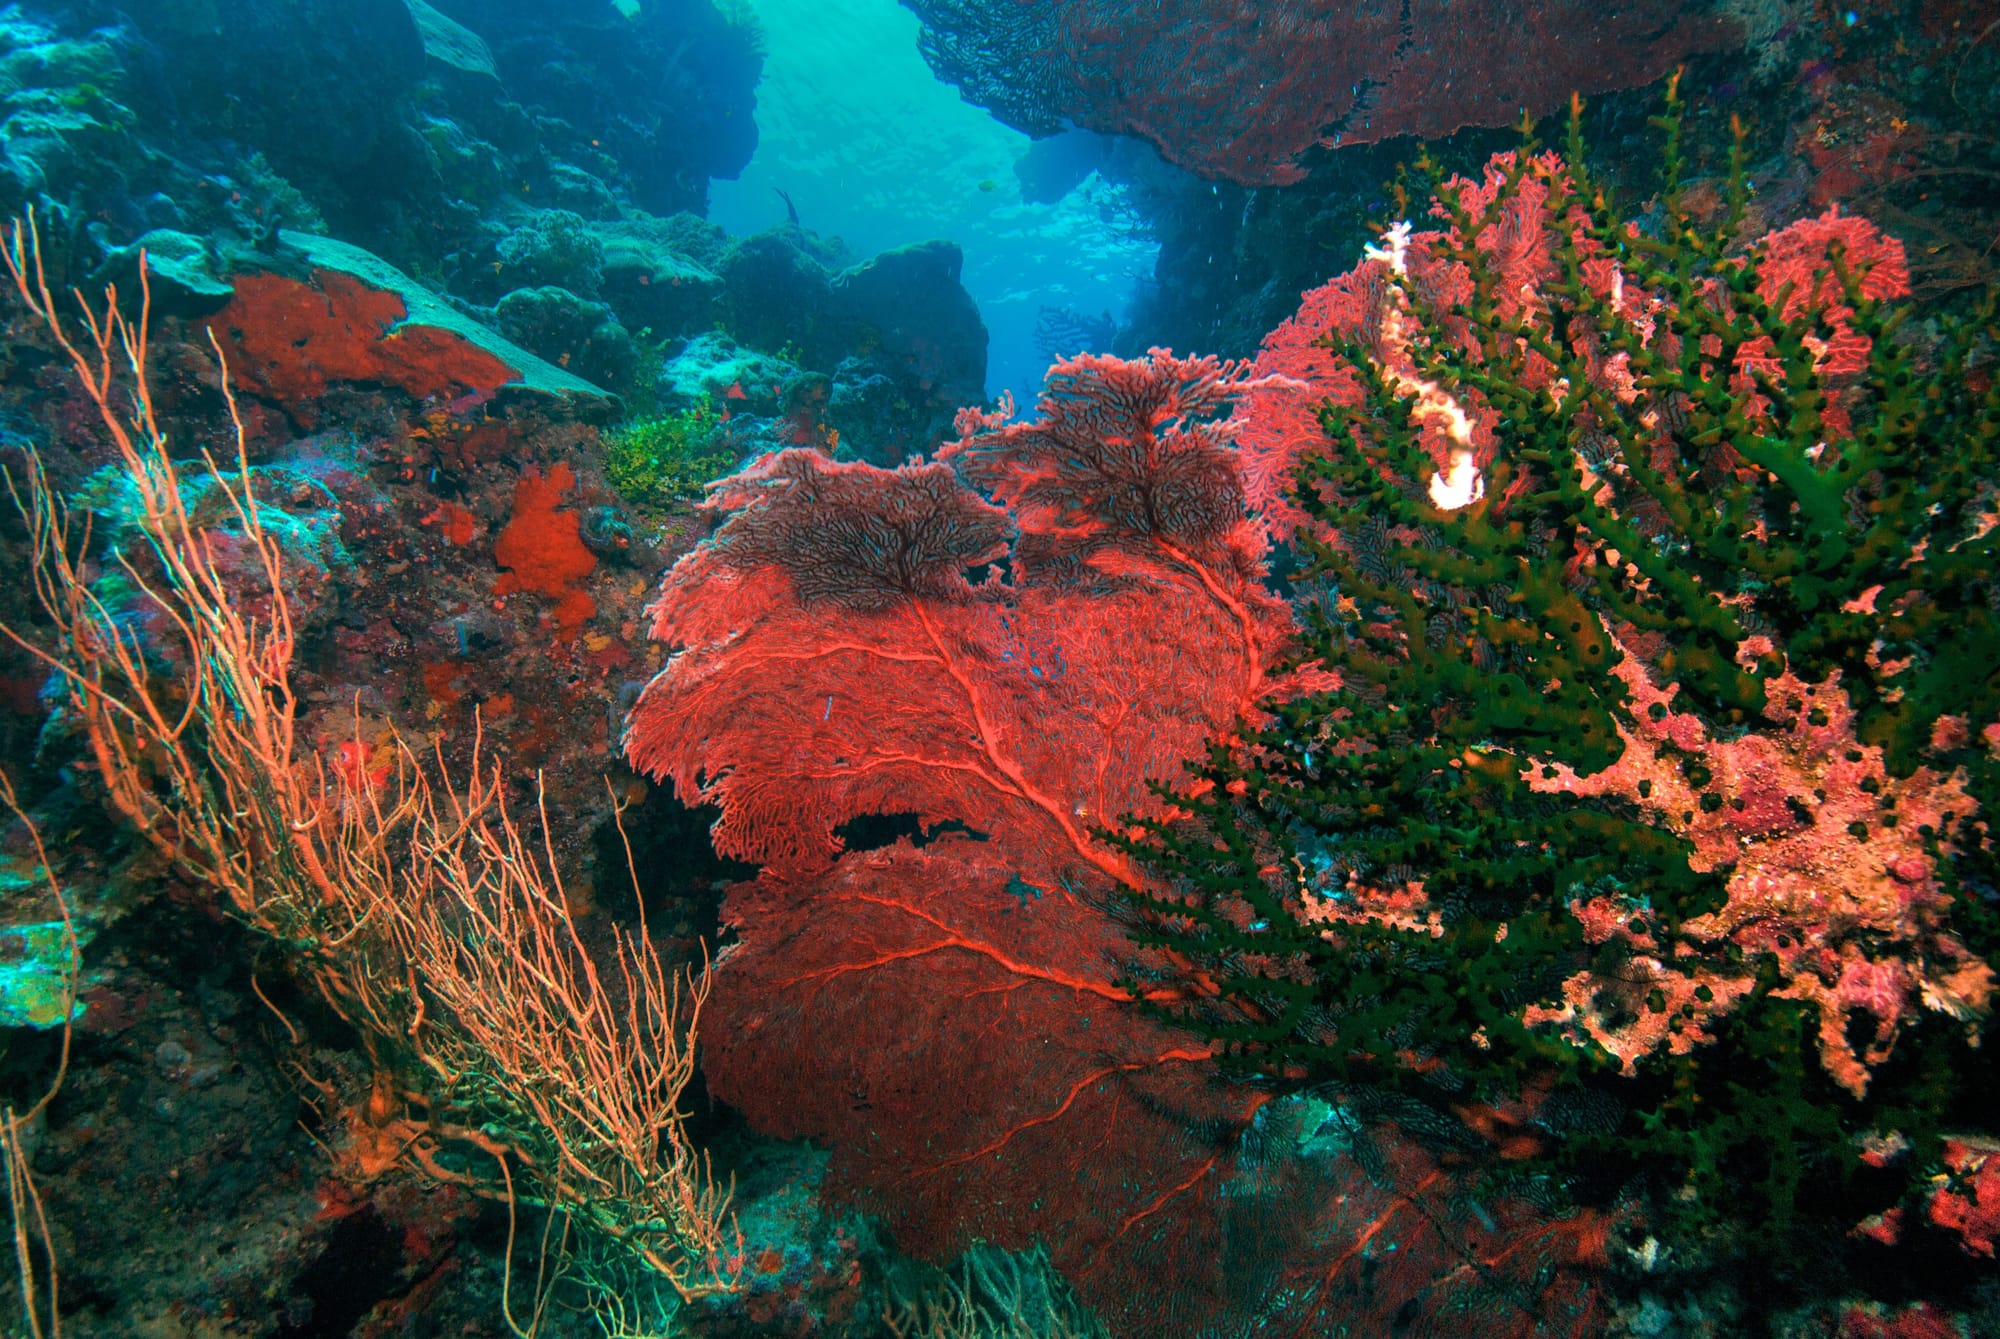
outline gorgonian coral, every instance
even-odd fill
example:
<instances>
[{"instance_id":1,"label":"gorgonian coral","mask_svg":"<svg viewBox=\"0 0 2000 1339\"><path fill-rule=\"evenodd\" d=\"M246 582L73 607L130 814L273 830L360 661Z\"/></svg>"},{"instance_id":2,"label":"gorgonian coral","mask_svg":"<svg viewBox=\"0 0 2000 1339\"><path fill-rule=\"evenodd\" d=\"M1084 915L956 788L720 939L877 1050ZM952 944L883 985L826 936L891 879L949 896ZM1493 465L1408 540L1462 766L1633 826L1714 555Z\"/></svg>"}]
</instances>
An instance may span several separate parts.
<instances>
[{"instance_id":1,"label":"gorgonian coral","mask_svg":"<svg viewBox=\"0 0 2000 1339\"><path fill-rule=\"evenodd\" d=\"M829 1145L828 1192L876 1211L915 1252L944 1256L976 1239L1019 1248L1038 1238L1116 1333L1146 1335L1283 1322L1302 1334L1343 1322L1367 1333L1480 1308L1491 1336L1538 1334L1545 1312L1586 1326L1597 1305L1587 1265L1602 1253L1601 1219L1550 1221L1519 1200L1464 1208L1455 1175L1418 1143L1379 1135L1350 1158L1344 1124L1323 1106L1270 1109L1257 1091L1215 1081L1215 1048L1135 1008L1136 1000L1214 993L1181 962L1130 945L1123 899L1149 881L1106 826L1183 812L1148 791L1270 699L1324 684L1304 665L1278 674L1296 629L1265 583L1266 534L1246 511L1228 406L1261 382L1237 366L1156 351L1138 361L1088 355L1057 363L1032 420L971 410L938 461L888 470L794 449L765 458L713 489L720 528L673 569L653 610L655 636L677 649L633 709L625 747L634 764L722 811L711 833L718 851L763 863L759 876L729 889L722 914L738 935L719 968L704 1041L709 1088L766 1133ZM909 822L907 839L870 847L859 838L888 815Z\"/></svg>"}]
</instances>

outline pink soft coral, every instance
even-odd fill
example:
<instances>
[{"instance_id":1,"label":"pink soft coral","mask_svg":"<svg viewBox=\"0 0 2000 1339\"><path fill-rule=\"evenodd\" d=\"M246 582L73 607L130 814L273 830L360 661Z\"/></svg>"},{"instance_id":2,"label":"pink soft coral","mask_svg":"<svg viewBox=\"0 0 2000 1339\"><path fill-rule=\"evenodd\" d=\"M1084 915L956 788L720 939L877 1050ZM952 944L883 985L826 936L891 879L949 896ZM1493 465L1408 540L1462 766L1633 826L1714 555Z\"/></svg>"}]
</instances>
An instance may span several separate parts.
<instances>
[{"instance_id":1,"label":"pink soft coral","mask_svg":"<svg viewBox=\"0 0 2000 1339\"><path fill-rule=\"evenodd\" d=\"M1594 1002L1602 992L1631 993L1630 982L1607 983L1582 973L1567 983L1563 1007L1530 1010L1530 1022L1554 1022L1590 1036L1630 1066L1663 1041L1678 1055L1748 991L1748 976L1719 966L1725 944L1777 961L1781 983L1773 994L1817 1005L1822 1062L1837 1082L1858 1096L1867 1090L1870 1068L1888 1058L1900 1029L1920 1005L1967 1021L1985 1014L1993 992L1993 971L1944 928L1948 899L1939 887L1929 832L1948 853L1956 819L1972 810L1963 773L1920 768L1905 778L1888 773L1881 749L1856 738L1853 711L1836 675L1813 685L1788 672L1770 681L1763 725L1724 738L1696 716L1674 710L1675 686L1658 686L1637 658L1627 653L1615 671L1631 694L1632 724L1620 727L1625 752L1613 766L1585 778L1563 764L1534 762L1523 773L1534 790L1625 799L1691 845L1690 867L1725 876L1728 895L1723 907L1682 924L1678 938L1690 954L1670 962L1642 956L1644 993L1658 989L1671 1005L1615 1027L1604 1024ZM1862 1015L1873 1023L1859 1052L1850 1041L1850 1023ZM1642 931L1615 930L1648 951L1656 946ZM1688 1004L1694 1017L1670 1034L1671 1020ZM1702 785L1689 776L1697 766L1711 774Z\"/></svg>"}]
</instances>

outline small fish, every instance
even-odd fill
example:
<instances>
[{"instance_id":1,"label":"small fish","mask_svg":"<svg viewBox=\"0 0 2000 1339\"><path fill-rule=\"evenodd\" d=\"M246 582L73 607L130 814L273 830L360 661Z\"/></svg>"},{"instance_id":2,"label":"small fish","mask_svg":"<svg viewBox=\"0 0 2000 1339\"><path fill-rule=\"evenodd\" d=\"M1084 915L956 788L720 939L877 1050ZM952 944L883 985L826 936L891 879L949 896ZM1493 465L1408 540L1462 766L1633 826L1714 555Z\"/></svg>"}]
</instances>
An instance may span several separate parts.
<instances>
[{"instance_id":1,"label":"small fish","mask_svg":"<svg viewBox=\"0 0 2000 1339\"><path fill-rule=\"evenodd\" d=\"M743 388L739 380L731 383L724 393L724 398L736 400L745 400L749 398L747 393Z\"/></svg>"},{"instance_id":2,"label":"small fish","mask_svg":"<svg viewBox=\"0 0 2000 1339\"><path fill-rule=\"evenodd\" d=\"M978 183L977 189L984 193L990 193L998 190L998 183L992 179L984 179Z\"/></svg>"},{"instance_id":3,"label":"small fish","mask_svg":"<svg viewBox=\"0 0 2000 1339\"><path fill-rule=\"evenodd\" d=\"M462 417L492 401L497 395L497 388L475 388L467 394L445 401L441 407L445 414L451 417Z\"/></svg>"}]
</instances>

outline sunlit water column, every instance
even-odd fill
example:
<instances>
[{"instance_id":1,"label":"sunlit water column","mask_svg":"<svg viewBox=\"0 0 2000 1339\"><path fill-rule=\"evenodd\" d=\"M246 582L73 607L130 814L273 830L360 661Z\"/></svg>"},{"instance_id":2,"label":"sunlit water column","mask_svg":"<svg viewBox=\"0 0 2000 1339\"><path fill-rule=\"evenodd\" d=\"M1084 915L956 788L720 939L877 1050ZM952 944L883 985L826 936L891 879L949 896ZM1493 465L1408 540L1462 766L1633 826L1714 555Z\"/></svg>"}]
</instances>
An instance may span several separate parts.
<instances>
[{"instance_id":1,"label":"sunlit water column","mask_svg":"<svg viewBox=\"0 0 2000 1339\"><path fill-rule=\"evenodd\" d=\"M1122 215L1120 192L1093 176L1055 205L1024 202L1012 167L1031 141L960 98L956 89L935 79L917 49L917 18L893 0L749 0L765 27L768 56L757 102L759 148L740 180L715 182L710 217L736 235L759 231L786 220L785 192L806 228L843 238L858 259L887 248L933 239L955 241L966 252L964 279L991 333L988 391L1010 390L1031 405L1047 360L1034 345L1035 318L1043 306L1122 315L1135 279L1151 274L1157 247L1132 235L1134 221Z\"/></svg>"}]
</instances>

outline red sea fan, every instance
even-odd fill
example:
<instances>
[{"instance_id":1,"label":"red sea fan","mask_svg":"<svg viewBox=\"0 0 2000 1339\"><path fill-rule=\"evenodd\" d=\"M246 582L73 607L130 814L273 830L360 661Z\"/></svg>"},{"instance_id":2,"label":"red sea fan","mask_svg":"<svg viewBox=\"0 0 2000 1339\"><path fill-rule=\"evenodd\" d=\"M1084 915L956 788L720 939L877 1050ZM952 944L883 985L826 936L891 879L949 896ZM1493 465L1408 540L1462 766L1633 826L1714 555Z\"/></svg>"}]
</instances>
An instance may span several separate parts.
<instances>
[{"instance_id":1,"label":"red sea fan","mask_svg":"<svg viewBox=\"0 0 2000 1339\"><path fill-rule=\"evenodd\" d=\"M719 973L704 1038L710 1090L745 1111L761 1132L813 1139L834 1149L830 1188L878 1214L907 1251L942 1258L979 1238L1018 1247L1047 1240L1059 1265L1096 1303L1143 1315L1163 1305L1161 1293L1210 1291L1217 1198L1257 1094L1213 1084L1205 1042L1147 1019L1114 982L1129 952L1118 923L1103 913L1103 885L1072 869L1047 888L1023 878L1015 852L1000 843L950 835L926 844L851 853L809 886L767 876L731 891L726 912L742 937ZM1129 1288L1151 1257L1174 1274L1135 1299Z\"/></svg>"},{"instance_id":2,"label":"red sea fan","mask_svg":"<svg viewBox=\"0 0 2000 1339\"><path fill-rule=\"evenodd\" d=\"M1882 233L1870 220L1858 215L1842 214L1837 206L1818 216L1801 219L1768 235L1758 246L1761 263L1759 290L1767 301L1776 302L1783 294L1782 314L1787 320L1809 310L1819 310L1828 322L1845 325L1853 314L1830 258L1837 252L1845 269L1858 280L1862 295L1872 301L1888 301L1910 295L1908 262L1901 242Z\"/></svg>"},{"instance_id":3,"label":"red sea fan","mask_svg":"<svg viewBox=\"0 0 2000 1339\"><path fill-rule=\"evenodd\" d=\"M1300 309L1266 337L1255 366L1273 378L1269 386L1244 401L1237 415L1247 495L1280 539L1289 540L1309 518L1290 495L1299 460L1326 440L1317 410L1328 401L1355 408L1363 402L1363 381L1341 352L1322 342L1332 333L1374 345L1378 338L1379 314L1390 293L1386 262L1372 260L1303 295Z\"/></svg>"},{"instance_id":4,"label":"red sea fan","mask_svg":"<svg viewBox=\"0 0 2000 1339\"><path fill-rule=\"evenodd\" d=\"M1290 629L1284 607L1259 588L1262 549L1214 415L1236 388L1222 365L1159 355L1146 363L1082 358L1055 369L1042 420L968 438L948 454L1008 507L989 504L942 463L885 470L786 451L724 485L712 503L730 515L712 541L678 565L653 611L656 636L681 648L634 709L626 746L636 767L675 779L683 798L718 804L717 849L766 864L762 877L731 892L724 914L741 936L720 973L708 1031L710 1085L770 1133L826 1139L838 1149L836 1180L885 1214L915 1248L944 1252L975 1237L1057 1240L1066 1266L1087 1273L1095 1257L1157 1246L1154 1218L1182 1193L1196 1197L1250 1098L1209 1088L1204 1045L1143 1018L1116 980L1129 964L1110 895L1141 876L1091 827L1160 808L1146 783L1167 780L1254 705ZM835 829L852 817L899 812L972 831L923 846L844 854Z\"/></svg>"},{"instance_id":5,"label":"red sea fan","mask_svg":"<svg viewBox=\"0 0 2000 1339\"><path fill-rule=\"evenodd\" d=\"M951 462L884 470L794 449L724 484L710 504L730 514L713 540L677 566L653 610L655 638L683 648L635 706L626 743L635 767L675 779L685 797L722 806L716 849L791 873L812 873L840 853L833 829L863 814L914 813L930 824L953 820L1025 849L1044 844L1114 882L1132 878L1124 859L1087 836L1090 824L1156 808L1144 783L1169 779L1270 689L1264 675L1289 633L1285 607L1261 589L1262 546L1212 412L1241 388L1218 363L1161 356L1130 364L1084 357L1055 368L1041 423L1006 426L951 447ZM994 506L957 478L955 464L1012 508Z\"/></svg>"},{"instance_id":6,"label":"red sea fan","mask_svg":"<svg viewBox=\"0 0 2000 1339\"><path fill-rule=\"evenodd\" d=\"M1041 538L1054 553L1121 547L1231 562L1225 552L1233 547L1254 564L1262 552L1249 522L1226 410L1235 398L1257 385L1236 364L1175 356L1155 348L1144 361L1084 353L1052 368L1038 421L994 424L939 455L962 466L971 481L1011 508L1023 533Z\"/></svg>"},{"instance_id":7,"label":"red sea fan","mask_svg":"<svg viewBox=\"0 0 2000 1339\"><path fill-rule=\"evenodd\" d=\"M1251 385L1238 368L1156 352L1144 361L1081 357L1056 365L1035 422L974 421L940 463L889 470L785 451L720 487L710 503L727 517L713 538L674 568L653 611L655 635L678 649L633 710L625 747L636 766L721 809L714 845L765 867L728 893L722 913L738 940L724 952L703 1030L709 1088L768 1135L814 1138L834 1150L828 1186L880 1215L906 1250L939 1259L980 1238L1017 1248L1038 1240L1123 1334L1187 1333L1309 1286L1301 1334L1326 1314L1381 1317L1410 1301L1448 1311L1465 1288L1487 1287L1465 1252L1509 1256L1517 1237L1436 1232L1427 1190L1372 1181L1351 1159L1244 1161L1239 1145L1261 1106L1258 1089L1217 1083L1209 1045L1144 1014L1124 981L1164 993L1200 994L1203 980L1128 941L1115 895L1148 877L1095 831L1127 814L1161 815L1148 782L1168 780L1266 698L1296 687L1272 673L1290 641L1289 612L1262 588L1264 536L1248 515L1223 410ZM840 825L876 813L916 815L931 840L846 851ZM1396 1182L1436 1172L1415 1146L1391 1145Z\"/></svg>"},{"instance_id":8,"label":"red sea fan","mask_svg":"<svg viewBox=\"0 0 2000 1339\"><path fill-rule=\"evenodd\" d=\"M1867 369L1871 347L1868 337L1853 327L1853 311L1841 276L1843 271L1870 301L1886 301L1908 296L1912 290L1903 243L1880 232L1870 220L1831 208L1820 216L1801 219L1764 237L1753 250L1759 262L1758 295L1789 320L1811 315L1818 332L1806 338L1818 373L1833 382L1856 377ZM1757 340L1739 351L1733 384L1744 395L1756 394L1756 374L1781 378L1784 367L1767 340ZM1826 408L1826 428L1830 440L1848 436L1853 428L1843 407L1835 400Z\"/></svg>"}]
</instances>

